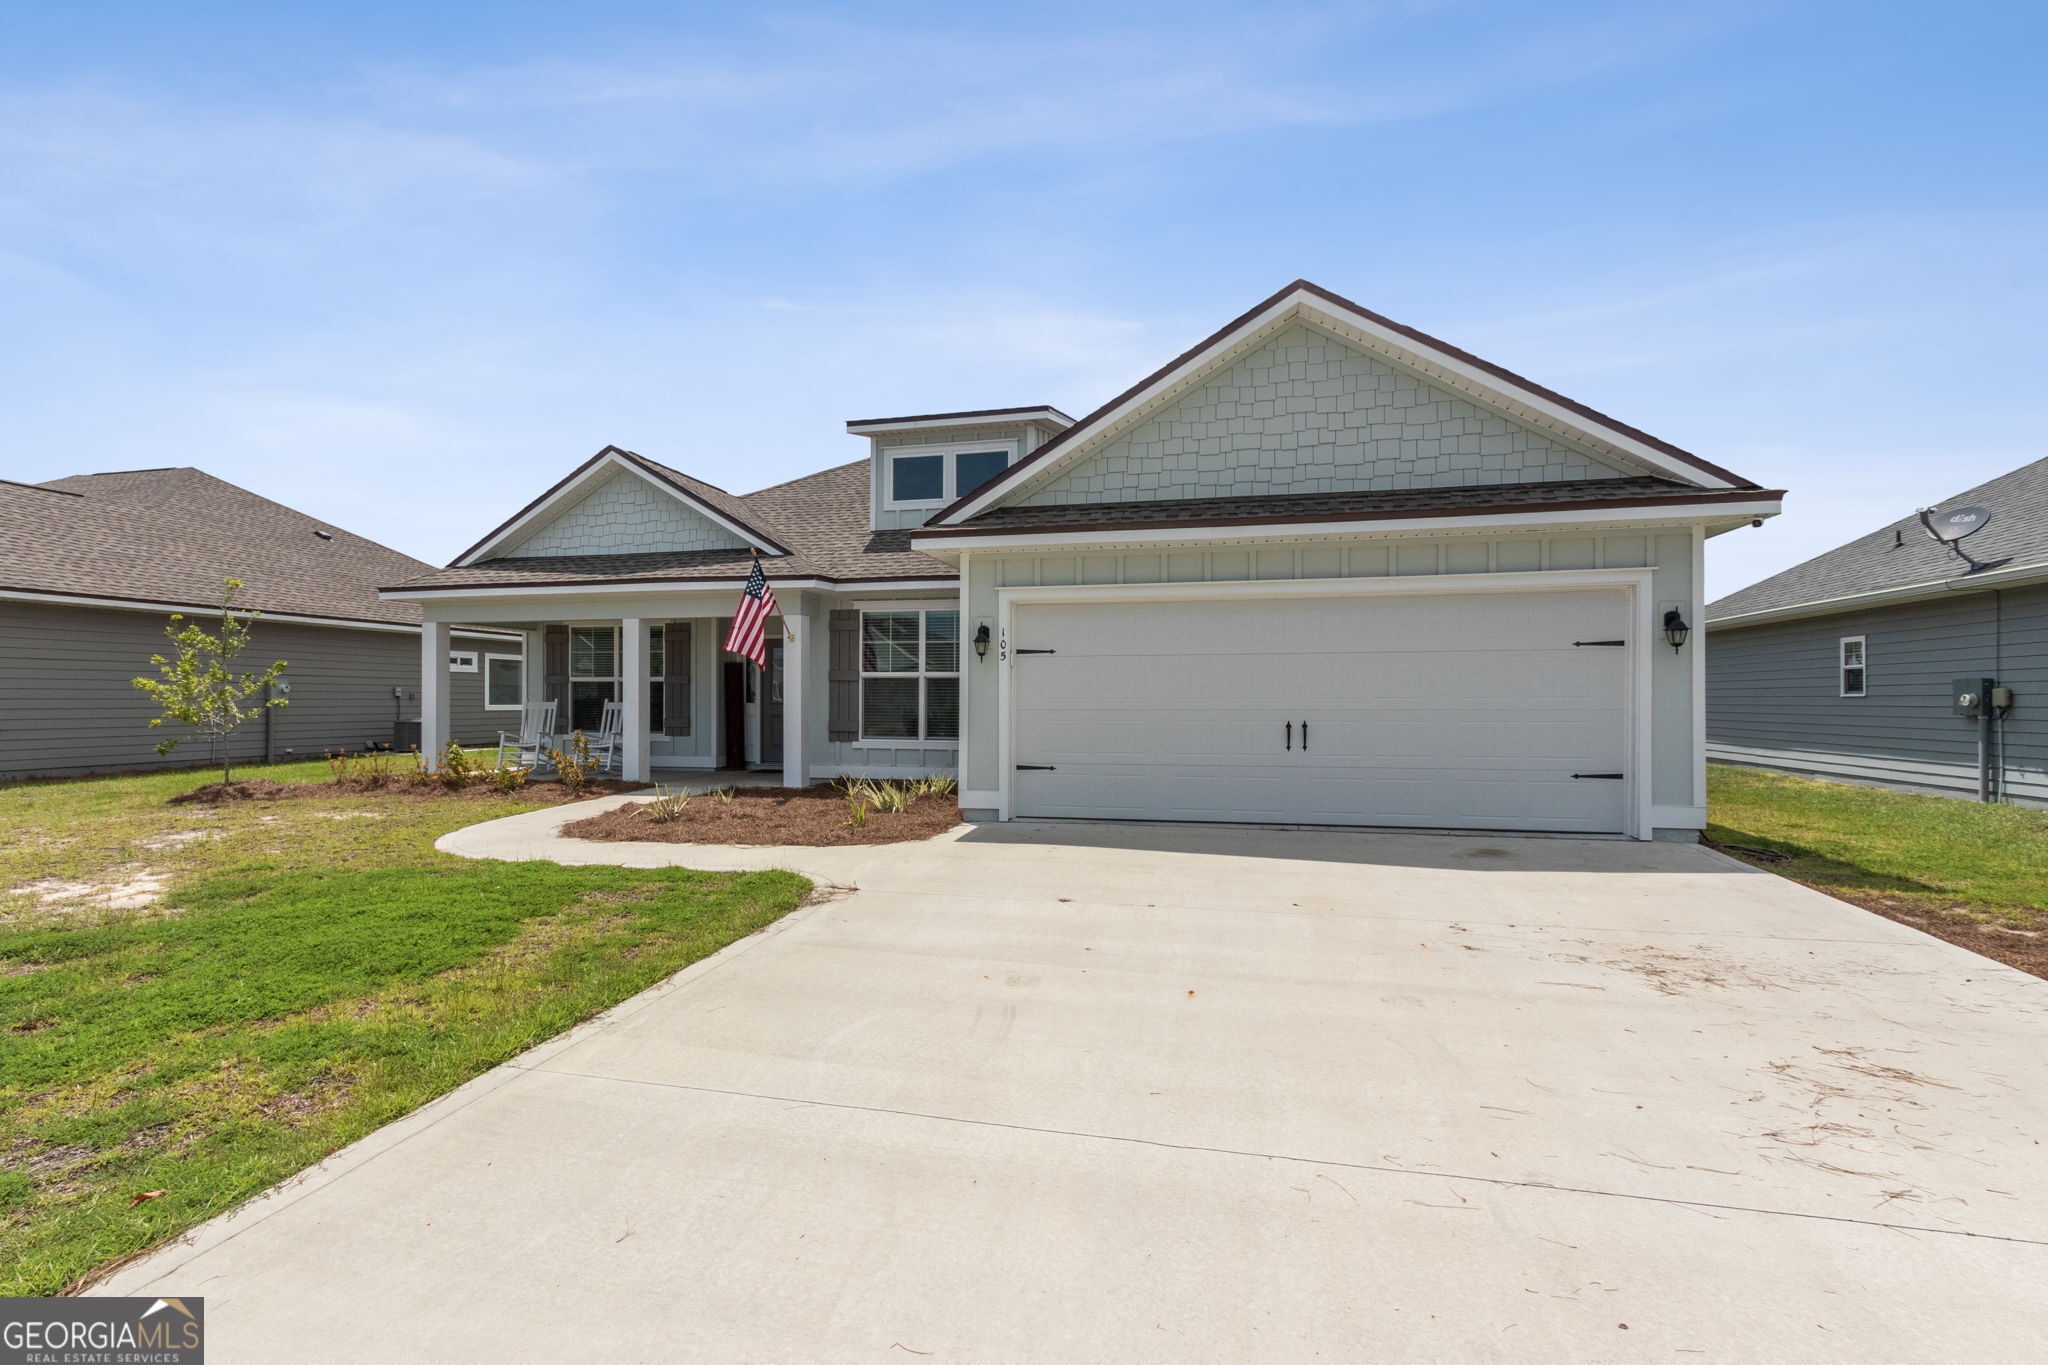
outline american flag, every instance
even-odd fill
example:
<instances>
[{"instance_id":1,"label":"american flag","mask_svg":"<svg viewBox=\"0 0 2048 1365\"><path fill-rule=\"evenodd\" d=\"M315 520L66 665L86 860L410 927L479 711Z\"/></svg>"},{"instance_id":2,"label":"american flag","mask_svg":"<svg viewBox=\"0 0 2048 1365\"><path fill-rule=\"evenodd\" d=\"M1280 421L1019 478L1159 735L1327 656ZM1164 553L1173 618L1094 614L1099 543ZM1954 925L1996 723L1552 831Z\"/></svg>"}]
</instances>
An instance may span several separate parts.
<instances>
[{"instance_id":1,"label":"american flag","mask_svg":"<svg viewBox=\"0 0 2048 1365\"><path fill-rule=\"evenodd\" d=\"M757 556L754 561L723 649L741 655L753 661L757 669L766 669L765 626L768 617L777 611L777 602Z\"/></svg>"}]
</instances>

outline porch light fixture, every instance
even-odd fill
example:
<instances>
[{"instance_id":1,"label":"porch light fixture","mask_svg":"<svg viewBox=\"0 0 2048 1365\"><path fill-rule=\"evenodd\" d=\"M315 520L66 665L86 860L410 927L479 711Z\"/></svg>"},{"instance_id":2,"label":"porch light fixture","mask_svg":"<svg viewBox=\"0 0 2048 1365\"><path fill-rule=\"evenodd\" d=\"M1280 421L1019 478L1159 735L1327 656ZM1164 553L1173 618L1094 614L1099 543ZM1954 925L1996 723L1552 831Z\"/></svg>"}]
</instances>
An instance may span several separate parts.
<instances>
[{"instance_id":1,"label":"porch light fixture","mask_svg":"<svg viewBox=\"0 0 2048 1365\"><path fill-rule=\"evenodd\" d=\"M978 626L972 640L975 651L978 658L985 658L991 642L991 633L989 625L985 623Z\"/></svg>"},{"instance_id":2,"label":"porch light fixture","mask_svg":"<svg viewBox=\"0 0 2048 1365\"><path fill-rule=\"evenodd\" d=\"M1663 618L1663 630L1666 639L1677 653L1685 644L1692 630L1678 609L1674 608L1666 611Z\"/></svg>"}]
</instances>

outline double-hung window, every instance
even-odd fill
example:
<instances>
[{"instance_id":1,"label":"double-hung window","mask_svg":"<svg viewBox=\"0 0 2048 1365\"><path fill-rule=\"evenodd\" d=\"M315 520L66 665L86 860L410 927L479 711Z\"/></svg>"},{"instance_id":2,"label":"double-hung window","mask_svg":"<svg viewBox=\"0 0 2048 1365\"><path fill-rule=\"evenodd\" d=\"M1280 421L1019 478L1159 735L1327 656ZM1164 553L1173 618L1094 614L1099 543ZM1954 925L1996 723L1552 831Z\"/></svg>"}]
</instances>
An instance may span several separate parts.
<instances>
[{"instance_id":1,"label":"double-hung window","mask_svg":"<svg viewBox=\"0 0 2048 1365\"><path fill-rule=\"evenodd\" d=\"M1839 638L1839 695L1843 697L1862 697L1866 695L1867 672L1866 661L1866 638L1862 636Z\"/></svg>"},{"instance_id":2,"label":"double-hung window","mask_svg":"<svg viewBox=\"0 0 2048 1365\"><path fill-rule=\"evenodd\" d=\"M485 694L484 706L486 710L519 710L524 701L524 658L518 655L486 654L483 658Z\"/></svg>"},{"instance_id":3,"label":"double-hung window","mask_svg":"<svg viewBox=\"0 0 2048 1365\"><path fill-rule=\"evenodd\" d=\"M986 442L966 444L903 447L882 452L884 506L891 508L925 508L942 506L980 487L1002 473L1017 456L1016 442Z\"/></svg>"},{"instance_id":4,"label":"double-hung window","mask_svg":"<svg viewBox=\"0 0 2048 1365\"><path fill-rule=\"evenodd\" d=\"M570 715L568 728L593 732L601 722L603 703L621 699L621 660L616 626L571 626L570 631ZM659 625L650 628L648 660L649 689L649 730L657 735L664 729L664 629Z\"/></svg>"},{"instance_id":5,"label":"double-hung window","mask_svg":"<svg viewBox=\"0 0 2048 1365\"><path fill-rule=\"evenodd\" d=\"M869 741L956 742L959 734L959 610L904 607L863 611L861 619L861 737Z\"/></svg>"},{"instance_id":6,"label":"double-hung window","mask_svg":"<svg viewBox=\"0 0 2048 1365\"><path fill-rule=\"evenodd\" d=\"M566 729L594 732L601 723L603 703L617 700L619 654L616 628L608 626L571 626L569 634L570 713Z\"/></svg>"}]
</instances>

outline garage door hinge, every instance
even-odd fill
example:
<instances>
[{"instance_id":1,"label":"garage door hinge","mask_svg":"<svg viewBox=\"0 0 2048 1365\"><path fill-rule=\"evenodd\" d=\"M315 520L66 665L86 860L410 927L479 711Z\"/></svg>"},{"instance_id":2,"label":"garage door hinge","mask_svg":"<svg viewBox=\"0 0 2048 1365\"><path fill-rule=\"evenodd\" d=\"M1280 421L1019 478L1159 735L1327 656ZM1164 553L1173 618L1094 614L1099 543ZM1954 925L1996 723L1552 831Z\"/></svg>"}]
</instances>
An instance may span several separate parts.
<instances>
[{"instance_id":1,"label":"garage door hinge","mask_svg":"<svg viewBox=\"0 0 2048 1365\"><path fill-rule=\"evenodd\" d=\"M1056 770L1055 765L1015 764L1015 769L1020 771L1027 770L1034 770L1049 771Z\"/></svg>"},{"instance_id":2,"label":"garage door hinge","mask_svg":"<svg viewBox=\"0 0 2048 1365\"><path fill-rule=\"evenodd\" d=\"M1012 653L1017 655L1034 654L1053 654L1057 652L1055 649L1034 649L1020 648L1012 651Z\"/></svg>"},{"instance_id":3,"label":"garage door hinge","mask_svg":"<svg viewBox=\"0 0 2048 1365\"><path fill-rule=\"evenodd\" d=\"M1571 775L1574 779L1624 780L1626 774L1619 772L1605 772L1603 773L1575 773Z\"/></svg>"},{"instance_id":4,"label":"garage door hinge","mask_svg":"<svg viewBox=\"0 0 2048 1365\"><path fill-rule=\"evenodd\" d=\"M1624 647L1627 642L1620 639L1612 640L1582 640L1573 642L1574 647Z\"/></svg>"}]
</instances>

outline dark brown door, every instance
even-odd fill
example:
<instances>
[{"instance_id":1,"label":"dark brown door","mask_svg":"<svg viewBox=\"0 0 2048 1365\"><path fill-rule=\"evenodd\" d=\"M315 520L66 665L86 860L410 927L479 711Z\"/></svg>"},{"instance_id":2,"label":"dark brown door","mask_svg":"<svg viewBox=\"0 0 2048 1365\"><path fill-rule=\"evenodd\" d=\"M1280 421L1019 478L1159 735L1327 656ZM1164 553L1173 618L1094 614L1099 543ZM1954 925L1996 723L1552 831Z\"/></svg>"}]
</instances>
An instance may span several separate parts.
<instances>
[{"instance_id":1,"label":"dark brown door","mask_svg":"<svg viewBox=\"0 0 2048 1365\"><path fill-rule=\"evenodd\" d=\"M780 766L783 761L784 745L782 684L783 680L783 641L771 641L766 644L765 656L767 663L761 693L761 758L764 766Z\"/></svg>"},{"instance_id":2,"label":"dark brown door","mask_svg":"<svg viewBox=\"0 0 2048 1365\"><path fill-rule=\"evenodd\" d=\"M732 770L746 767L745 744L745 662L725 661L721 670L721 709L724 752L722 766Z\"/></svg>"}]
</instances>

